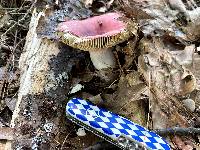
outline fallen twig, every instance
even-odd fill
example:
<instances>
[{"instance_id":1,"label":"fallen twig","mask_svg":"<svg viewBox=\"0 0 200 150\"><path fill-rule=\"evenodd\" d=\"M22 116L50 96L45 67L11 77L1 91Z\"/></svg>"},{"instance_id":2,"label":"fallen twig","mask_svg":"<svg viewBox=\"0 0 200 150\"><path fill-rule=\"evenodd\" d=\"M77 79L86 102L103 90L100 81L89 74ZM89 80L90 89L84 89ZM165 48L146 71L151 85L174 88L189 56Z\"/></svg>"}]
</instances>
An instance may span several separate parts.
<instances>
[{"instance_id":1,"label":"fallen twig","mask_svg":"<svg viewBox=\"0 0 200 150\"><path fill-rule=\"evenodd\" d=\"M176 128L161 129L159 129L155 130L156 133L160 135L193 135L195 134L200 135L200 128L196 128L192 127L187 128L175 127Z\"/></svg>"}]
</instances>

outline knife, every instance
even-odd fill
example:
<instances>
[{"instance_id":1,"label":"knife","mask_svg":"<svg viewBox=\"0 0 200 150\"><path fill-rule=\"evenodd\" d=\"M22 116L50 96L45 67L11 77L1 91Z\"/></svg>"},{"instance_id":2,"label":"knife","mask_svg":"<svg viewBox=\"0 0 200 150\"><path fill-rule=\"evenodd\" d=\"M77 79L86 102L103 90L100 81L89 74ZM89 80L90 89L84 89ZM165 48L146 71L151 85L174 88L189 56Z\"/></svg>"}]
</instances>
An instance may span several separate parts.
<instances>
[{"instance_id":1,"label":"knife","mask_svg":"<svg viewBox=\"0 0 200 150\"><path fill-rule=\"evenodd\" d=\"M155 133L151 131L148 130L142 126L135 123L119 115L109 111L103 108L101 108L88 101L81 98L74 98L70 100L69 101L66 106L66 114L69 119L79 125L92 132L98 136L115 145L122 149L129 150L170 150L170 147L166 141L161 137Z\"/></svg>"}]
</instances>

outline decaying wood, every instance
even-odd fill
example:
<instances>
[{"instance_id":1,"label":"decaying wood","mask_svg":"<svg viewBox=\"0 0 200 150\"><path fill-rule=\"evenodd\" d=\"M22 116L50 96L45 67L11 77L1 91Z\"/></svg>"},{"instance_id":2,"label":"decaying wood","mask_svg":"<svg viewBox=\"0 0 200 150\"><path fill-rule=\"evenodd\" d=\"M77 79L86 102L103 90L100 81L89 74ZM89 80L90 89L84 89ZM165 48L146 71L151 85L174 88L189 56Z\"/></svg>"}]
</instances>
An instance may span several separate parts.
<instances>
[{"instance_id":1,"label":"decaying wood","mask_svg":"<svg viewBox=\"0 0 200 150\"><path fill-rule=\"evenodd\" d=\"M0 76L1 76L0 81L0 113L5 107L5 103L4 98L5 92L7 87L6 86L5 68L4 68L0 70L1 74L0 72L1 75Z\"/></svg>"},{"instance_id":2,"label":"decaying wood","mask_svg":"<svg viewBox=\"0 0 200 150\"><path fill-rule=\"evenodd\" d=\"M14 149L18 148L22 149L26 148L31 149L39 148L44 149L54 149L59 143L59 128L64 124L65 120L63 121L61 120L65 114L64 105L70 84L67 82L69 78L68 74L75 63L73 60L73 56L76 57L76 62L79 57L76 53L71 51L68 46L67 48L62 50L58 48L58 42L48 40L37 37L36 30L38 23L39 18L44 14L42 12L38 13L35 8L33 12L32 17L29 28L24 49L24 53L22 53L20 60L20 67L21 73L20 86L17 103L12 117L11 125L16 131L14 134L14 141L7 141L7 147L11 146Z\"/></svg>"}]
</instances>

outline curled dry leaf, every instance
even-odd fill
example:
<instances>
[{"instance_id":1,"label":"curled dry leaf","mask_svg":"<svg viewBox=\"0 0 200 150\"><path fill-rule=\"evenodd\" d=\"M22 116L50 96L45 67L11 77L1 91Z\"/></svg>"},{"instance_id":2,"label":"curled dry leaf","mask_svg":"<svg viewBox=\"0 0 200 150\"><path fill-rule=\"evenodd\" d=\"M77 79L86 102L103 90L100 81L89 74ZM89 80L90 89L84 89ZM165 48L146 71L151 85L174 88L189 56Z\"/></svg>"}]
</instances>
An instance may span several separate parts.
<instances>
[{"instance_id":1,"label":"curled dry leaf","mask_svg":"<svg viewBox=\"0 0 200 150\"><path fill-rule=\"evenodd\" d=\"M179 64L184 65L184 66L189 68L191 67L193 62L193 58L195 47L195 45L193 44L188 46L187 46L183 49L185 50L179 51L170 51L170 52L173 56L177 60Z\"/></svg>"},{"instance_id":2,"label":"curled dry leaf","mask_svg":"<svg viewBox=\"0 0 200 150\"><path fill-rule=\"evenodd\" d=\"M185 69L184 73L181 77L180 83L179 94L180 96L184 96L188 94L189 94L196 89L197 85L195 76L189 71L190 70Z\"/></svg>"}]
</instances>

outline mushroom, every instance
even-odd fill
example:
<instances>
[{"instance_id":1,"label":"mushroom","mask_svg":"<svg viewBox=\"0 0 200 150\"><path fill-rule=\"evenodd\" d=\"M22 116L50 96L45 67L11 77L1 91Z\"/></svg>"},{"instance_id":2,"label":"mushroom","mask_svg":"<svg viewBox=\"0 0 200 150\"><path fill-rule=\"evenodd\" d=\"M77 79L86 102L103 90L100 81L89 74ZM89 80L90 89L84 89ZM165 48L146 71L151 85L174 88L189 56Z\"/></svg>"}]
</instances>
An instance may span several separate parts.
<instances>
[{"instance_id":1,"label":"mushroom","mask_svg":"<svg viewBox=\"0 0 200 150\"><path fill-rule=\"evenodd\" d=\"M115 68L116 66L116 61L113 53L111 48L117 44L118 44L125 41L132 36L136 34L137 30L137 26L132 20L127 18L122 14L113 12L114 13L107 13L99 16L95 16L87 19L81 20L70 20L59 24L57 29L59 30L58 35L62 42L74 48L77 48L81 50L88 51L89 51L91 60L93 63L94 67L98 70L100 70L108 68Z\"/></svg>"}]
</instances>

